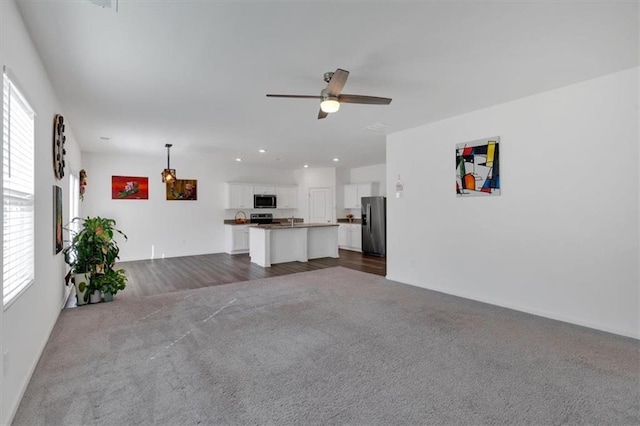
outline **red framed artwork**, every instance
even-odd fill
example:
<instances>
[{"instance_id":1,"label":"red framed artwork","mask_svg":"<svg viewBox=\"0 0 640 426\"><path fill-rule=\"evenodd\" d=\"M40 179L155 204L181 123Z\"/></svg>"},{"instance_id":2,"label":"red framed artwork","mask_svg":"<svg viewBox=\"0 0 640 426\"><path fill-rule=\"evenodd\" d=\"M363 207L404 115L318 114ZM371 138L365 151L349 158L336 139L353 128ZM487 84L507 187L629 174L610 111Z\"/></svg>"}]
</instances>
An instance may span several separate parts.
<instances>
[{"instance_id":1,"label":"red framed artwork","mask_svg":"<svg viewBox=\"0 0 640 426\"><path fill-rule=\"evenodd\" d=\"M120 176L112 176L112 199L148 199L148 177Z\"/></svg>"}]
</instances>

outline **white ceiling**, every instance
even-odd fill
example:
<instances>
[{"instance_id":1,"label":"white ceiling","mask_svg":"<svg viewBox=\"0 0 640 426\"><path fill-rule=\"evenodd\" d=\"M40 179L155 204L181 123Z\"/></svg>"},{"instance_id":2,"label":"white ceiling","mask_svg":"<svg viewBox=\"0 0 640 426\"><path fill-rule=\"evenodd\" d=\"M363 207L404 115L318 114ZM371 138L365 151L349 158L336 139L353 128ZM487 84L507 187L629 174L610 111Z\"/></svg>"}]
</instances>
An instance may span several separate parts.
<instances>
[{"instance_id":1,"label":"white ceiling","mask_svg":"<svg viewBox=\"0 0 640 426\"><path fill-rule=\"evenodd\" d=\"M378 122L401 130L632 67L638 66L638 2L505 1L289 1L119 0L118 10L102 8L84 0L16 0L62 105L66 120L84 151L140 153L164 156L164 143L174 143L173 151L213 152L221 159L243 158L245 163L273 167L334 166L332 159L339 156L341 166L352 167L385 163L385 135L364 128ZM318 121L318 100L266 98L265 93L318 95L324 86L323 73L341 68L352 72L342 92L394 98L390 106L344 104L338 113Z\"/></svg>"}]
</instances>

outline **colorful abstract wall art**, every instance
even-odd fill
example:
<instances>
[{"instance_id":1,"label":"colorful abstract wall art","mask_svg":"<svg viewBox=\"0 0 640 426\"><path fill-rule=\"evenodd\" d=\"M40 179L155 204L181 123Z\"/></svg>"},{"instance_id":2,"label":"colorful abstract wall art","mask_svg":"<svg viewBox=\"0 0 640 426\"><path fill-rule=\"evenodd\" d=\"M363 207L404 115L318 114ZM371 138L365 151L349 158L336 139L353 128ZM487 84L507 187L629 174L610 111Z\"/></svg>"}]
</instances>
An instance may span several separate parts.
<instances>
[{"instance_id":1,"label":"colorful abstract wall art","mask_svg":"<svg viewBox=\"0 0 640 426\"><path fill-rule=\"evenodd\" d=\"M53 188L53 199L54 221L54 246L55 254L59 253L63 248L63 230L62 193L62 188L58 186L54 185Z\"/></svg>"},{"instance_id":2,"label":"colorful abstract wall art","mask_svg":"<svg viewBox=\"0 0 640 426\"><path fill-rule=\"evenodd\" d=\"M148 199L148 177L118 176L112 176L112 199Z\"/></svg>"},{"instance_id":3,"label":"colorful abstract wall art","mask_svg":"<svg viewBox=\"0 0 640 426\"><path fill-rule=\"evenodd\" d=\"M177 179L171 183L166 183L166 200L197 200L197 180L191 179Z\"/></svg>"},{"instance_id":4,"label":"colorful abstract wall art","mask_svg":"<svg viewBox=\"0 0 640 426\"><path fill-rule=\"evenodd\" d=\"M456 191L457 197L484 196L500 195L501 190L500 181L499 144L499 137L493 137L464 143L456 144Z\"/></svg>"}]
</instances>

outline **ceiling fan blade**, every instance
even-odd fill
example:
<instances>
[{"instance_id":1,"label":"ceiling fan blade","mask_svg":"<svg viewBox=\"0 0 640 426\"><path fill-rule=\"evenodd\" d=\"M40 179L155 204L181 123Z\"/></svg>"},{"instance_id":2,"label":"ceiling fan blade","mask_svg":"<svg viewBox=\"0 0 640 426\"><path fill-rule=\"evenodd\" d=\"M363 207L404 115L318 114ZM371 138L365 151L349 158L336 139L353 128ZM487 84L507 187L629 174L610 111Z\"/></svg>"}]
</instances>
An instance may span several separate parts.
<instances>
[{"instance_id":1,"label":"ceiling fan blade","mask_svg":"<svg viewBox=\"0 0 640 426\"><path fill-rule=\"evenodd\" d=\"M318 119L323 119L327 117L328 115L329 114L325 112L320 109L318 115Z\"/></svg>"},{"instance_id":2,"label":"ceiling fan blade","mask_svg":"<svg viewBox=\"0 0 640 426\"><path fill-rule=\"evenodd\" d=\"M317 95L293 95L273 94L268 94L265 96L269 97L290 98L311 99L322 99L322 97Z\"/></svg>"},{"instance_id":3,"label":"ceiling fan blade","mask_svg":"<svg viewBox=\"0 0 640 426\"><path fill-rule=\"evenodd\" d=\"M344 94L338 96L338 101L341 103L351 103L366 104L387 105L391 103L392 99L390 98L379 97L358 95Z\"/></svg>"},{"instance_id":4,"label":"ceiling fan blade","mask_svg":"<svg viewBox=\"0 0 640 426\"><path fill-rule=\"evenodd\" d=\"M334 73L329 82L326 90L330 95L334 96L338 96L341 92L346 82L349 75L349 71L343 70L338 68Z\"/></svg>"}]
</instances>

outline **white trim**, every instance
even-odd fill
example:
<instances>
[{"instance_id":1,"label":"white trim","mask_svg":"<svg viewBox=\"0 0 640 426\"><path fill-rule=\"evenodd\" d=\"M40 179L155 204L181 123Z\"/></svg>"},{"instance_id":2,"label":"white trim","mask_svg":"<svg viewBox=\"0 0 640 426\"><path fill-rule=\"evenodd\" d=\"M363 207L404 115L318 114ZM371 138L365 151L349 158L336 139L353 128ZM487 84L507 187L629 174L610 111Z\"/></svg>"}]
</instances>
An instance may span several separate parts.
<instances>
[{"instance_id":1,"label":"white trim","mask_svg":"<svg viewBox=\"0 0 640 426\"><path fill-rule=\"evenodd\" d=\"M487 298L480 298L474 295L470 295L463 292L453 292L447 289L431 286L426 286L421 283L405 281L404 279L387 275L386 279L396 282L433 291L482 303L503 308L511 309L516 311L570 324L584 327L599 331L605 332L640 340L640 335L635 335L629 331L616 328L606 327L586 321L570 317L556 315L552 313L544 311L527 308L516 304L506 303L499 303Z\"/></svg>"}]
</instances>

